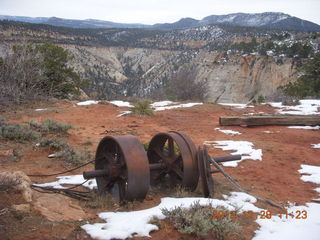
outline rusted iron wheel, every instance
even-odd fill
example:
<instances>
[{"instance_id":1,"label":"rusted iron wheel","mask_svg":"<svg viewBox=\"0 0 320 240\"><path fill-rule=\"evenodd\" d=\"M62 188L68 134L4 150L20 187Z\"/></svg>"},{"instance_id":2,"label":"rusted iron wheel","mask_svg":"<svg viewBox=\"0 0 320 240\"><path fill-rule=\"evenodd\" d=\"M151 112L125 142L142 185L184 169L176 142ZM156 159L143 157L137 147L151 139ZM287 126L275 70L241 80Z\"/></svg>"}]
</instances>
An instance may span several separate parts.
<instances>
[{"instance_id":1,"label":"rusted iron wheel","mask_svg":"<svg viewBox=\"0 0 320 240\"><path fill-rule=\"evenodd\" d=\"M189 138L182 132L170 132L166 133L160 133L154 136L151 140L147 152L149 162L151 171L151 184L161 183L167 175L169 175L172 186L179 184L184 187L192 191L196 189L199 177L196 154L196 148L190 138Z\"/></svg>"},{"instance_id":2,"label":"rusted iron wheel","mask_svg":"<svg viewBox=\"0 0 320 240\"><path fill-rule=\"evenodd\" d=\"M103 176L96 177L98 189L100 193L110 192L118 202L137 200L143 200L148 192L150 181L150 172L147 155L142 145L137 138L131 135L125 135L123 136L108 136L103 138L100 142L96 151L95 166L95 170L103 170L107 173Z\"/></svg>"},{"instance_id":3,"label":"rusted iron wheel","mask_svg":"<svg viewBox=\"0 0 320 240\"><path fill-rule=\"evenodd\" d=\"M210 163L209 161L210 157L207 152L206 148L202 147L199 147L198 152L198 163L200 175L200 180L203 193L204 197L211 198L213 197L214 191L214 182L211 174L211 170Z\"/></svg>"}]
</instances>

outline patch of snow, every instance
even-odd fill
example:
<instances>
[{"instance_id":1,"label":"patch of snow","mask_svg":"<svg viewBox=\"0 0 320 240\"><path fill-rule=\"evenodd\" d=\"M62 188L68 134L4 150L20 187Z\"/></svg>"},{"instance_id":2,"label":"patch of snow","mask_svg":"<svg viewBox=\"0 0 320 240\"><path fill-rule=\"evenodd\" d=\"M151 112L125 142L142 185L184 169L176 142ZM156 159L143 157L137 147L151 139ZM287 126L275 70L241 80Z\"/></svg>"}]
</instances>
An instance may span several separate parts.
<instances>
[{"instance_id":1,"label":"patch of snow","mask_svg":"<svg viewBox=\"0 0 320 240\"><path fill-rule=\"evenodd\" d=\"M275 132L272 131L263 131L263 133L265 133L270 134Z\"/></svg>"},{"instance_id":2,"label":"patch of snow","mask_svg":"<svg viewBox=\"0 0 320 240\"><path fill-rule=\"evenodd\" d=\"M121 113L116 116L119 117L120 117L125 115L133 113L130 111L122 111Z\"/></svg>"},{"instance_id":3,"label":"patch of snow","mask_svg":"<svg viewBox=\"0 0 320 240\"><path fill-rule=\"evenodd\" d=\"M237 131L229 130L224 130L219 128L215 128L214 130L219 131L226 134L231 135L240 135L241 133Z\"/></svg>"},{"instance_id":4,"label":"patch of snow","mask_svg":"<svg viewBox=\"0 0 320 240\"><path fill-rule=\"evenodd\" d=\"M286 209L290 213L294 213L295 216L297 216L297 211L307 211L307 219L297 219L290 217L289 215L287 219L284 213L281 218L280 215L274 216L270 219L257 219L256 222L260 225L260 229L255 231L256 235L254 236L253 240L286 240L284 239L297 240L305 239L312 240L319 240L320 232L320 213L320 204L311 203L307 203L306 206L296 206Z\"/></svg>"},{"instance_id":5,"label":"patch of snow","mask_svg":"<svg viewBox=\"0 0 320 240\"><path fill-rule=\"evenodd\" d=\"M132 107L134 106L129 103L129 102L117 100L113 100L115 101L109 101L109 103L115 105L119 107Z\"/></svg>"},{"instance_id":6,"label":"patch of snow","mask_svg":"<svg viewBox=\"0 0 320 240\"><path fill-rule=\"evenodd\" d=\"M272 102L268 103L273 107L278 108L281 108L277 111L281 114L301 115L316 115L320 114L320 113L318 110L318 109L320 106L320 100L300 100L299 103L301 104L294 106L290 106L282 105L282 103L278 102Z\"/></svg>"},{"instance_id":7,"label":"patch of snow","mask_svg":"<svg viewBox=\"0 0 320 240\"><path fill-rule=\"evenodd\" d=\"M250 107L250 108L255 106L251 105L243 104L229 103L218 103L219 105L228 106L234 107L240 109L246 108Z\"/></svg>"},{"instance_id":8,"label":"patch of snow","mask_svg":"<svg viewBox=\"0 0 320 240\"><path fill-rule=\"evenodd\" d=\"M270 219L259 219L255 221L260 225L260 229L255 231L256 234L253 240L267 240L271 239L276 240L281 240L285 239L296 240L304 239L313 240L318 240L320 235L320 204L312 203L307 203L306 206L290 206L286 209L288 213L292 213L295 215L292 217L290 215L286 216L285 214L274 216ZM304 181L320 184L320 166L305 165L301 165L302 168L299 171L299 173L304 174L308 174L308 176L304 175L300 177ZM307 214L306 219L297 219L293 217L298 215L298 210L299 212L306 211ZM315 190L320 193L320 188L316 188Z\"/></svg>"},{"instance_id":9,"label":"patch of snow","mask_svg":"<svg viewBox=\"0 0 320 240\"><path fill-rule=\"evenodd\" d=\"M239 164L238 163L246 159L258 160L262 161L262 150L260 149L253 149L254 144L250 142L246 141L206 141L205 140L204 145L209 145L215 147L215 148L219 148L225 151L230 151L235 150L235 152L232 152L231 155L235 155L239 154L243 156L242 157L241 160L221 163L224 165L222 166L235 167Z\"/></svg>"},{"instance_id":10,"label":"patch of snow","mask_svg":"<svg viewBox=\"0 0 320 240\"><path fill-rule=\"evenodd\" d=\"M35 111L43 111L47 110L47 108L41 109L43 108L38 108L40 109L35 109Z\"/></svg>"},{"instance_id":11,"label":"patch of snow","mask_svg":"<svg viewBox=\"0 0 320 240\"><path fill-rule=\"evenodd\" d=\"M94 104L98 104L99 102L100 101L90 100L86 100L88 101L78 102L77 105L80 106L85 106Z\"/></svg>"},{"instance_id":12,"label":"patch of snow","mask_svg":"<svg viewBox=\"0 0 320 240\"><path fill-rule=\"evenodd\" d=\"M242 207L239 212L246 211L258 211L262 210L253 205L256 201L256 199L247 194L235 192L224 200L201 198L171 198L167 197L161 199L161 202L158 206L144 210L128 212L105 212L98 214L99 217L106 221L106 223L102 223L88 224L81 226L92 238L97 238L102 240L117 239L124 239L136 236L145 237L150 237L149 232L160 229L156 225L148 223L153 216L163 220L165 217L160 210L164 208L171 210L177 207L189 208L194 203L198 201L202 206L211 204L214 207L222 206L231 211L236 209L235 205Z\"/></svg>"},{"instance_id":13,"label":"patch of snow","mask_svg":"<svg viewBox=\"0 0 320 240\"><path fill-rule=\"evenodd\" d=\"M176 102L168 101L158 101L160 102L155 102L149 105L153 108L160 107L171 105L176 104Z\"/></svg>"},{"instance_id":14,"label":"patch of snow","mask_svg":"<svg viewBox=\"0 0 320 240\"><path fill-rule=\"evenodd\" d=\"M296 129L302 129L311 130L315 130L320 129L320 126L290 126L287 128Z\"/></svg>"},{"instance_id":15,"label":"patch of snow","mask_svg":"<svg viewBox=\"0 0 320 240\"><path fill-rule=\"evenodd\" d=\"M181 108L187 108L192 107L198 105L203 105L203 103L187 103L185 104L181 104L169 106L164 106L156 107L155 106L154 111L160 111L172 109Z\"/></svg>"},{"instance_id":16,"label":"patch of snow","mask_svg":"<svg viewBox=\"0 0 320 240\"><path fill-rule=\"evenodd\" d=\"M311 144L312 146L312 148L320 148L320 143L318 144Z\"/></svg>"},{"instance_id":17,"label":"patch of snow","mask_svg":"<svg viewBox=\"0 0 320 240\"><path fill-rule=\"evenodd\" d=\"M308 165L301 164L301 169L299 171L300 174L306 174L301 176L301 179L306 182L310 182L318 184L320 184L320 166L316 166Z\"/></svg>"},{"instance_id":18,"label":"patch of snow","mask_svg":"<svg viewBox=\"0 0 320 240\"><path fill-rule=\"evenodd\" d=\"M70 184L75 185L82 184L85 180L83 177L83 175L72 175L70 176L61 176L57 177L58 181L40 184L33 184L33 185L41 187L49 187L57 189L64 189L67 187L61 186L65 184ZM96 189L97 187L96 180L94 179L92 179L83 184L84 187L86 187L90 189Z\"/></svg>"},{"instance_id":19,"label":"patch of snow","mask_svg":"<svg viewBox=\"0 0 320 240\"><path fill-rule=\"evenodd\" d=\"M267 50L269 51L266 51L266 54L269 56L273 56L274 54L275 53L271 50Z\"/></svg>"}]
</instances>

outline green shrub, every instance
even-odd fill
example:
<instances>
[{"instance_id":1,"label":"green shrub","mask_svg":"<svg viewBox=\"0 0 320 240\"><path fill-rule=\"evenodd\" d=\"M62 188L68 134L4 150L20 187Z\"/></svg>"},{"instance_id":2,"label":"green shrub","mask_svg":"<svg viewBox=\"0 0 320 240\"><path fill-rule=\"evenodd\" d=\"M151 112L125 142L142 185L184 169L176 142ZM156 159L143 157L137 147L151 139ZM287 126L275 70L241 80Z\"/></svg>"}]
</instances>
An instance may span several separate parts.
<instances>
[{"instance_id":1,"label":"green shrub","mask_svg":"<svg viewBox=\"0 0 320 240\"><path fill-rule=\"evenodd\" d=\"M231 235L235 234L240 231L240 227L237 223L232 220L227 218L219 219L212 219L212 215L213 211L226 211L226 209L222 207L215 208L214 209L212 205L202 206L198 203L200 202L195 202L189 209L181 207L177 207L171 210L166 209L162 209L162 213L169 219L180 232L190 234L195 234L199 236L202 236L210 234L215 238L213 239L223 240L227 239Z\"/></svg>"},{"instance_id":2,"label":"green shrub","mask_svg":"<svg viewBox=\"0 0 320 240\"><path fill-rule=\"evenodd\" d=\"M55 153L56 157L61 158L62 158L67 162L75 166L83 164L85 162L92 160L92 153L90 150L86 150L82 153L79 152L69 147L70 148L68 148L61 152Z\"/></svg>"},{"instance_id":3,"label":"green shrub","mask_svg":"<svg viewBox=\"0 0 320 240\"><path fill-rule=\"evenodd\" d=\"M261 95L259 95L257 102L260 104L265 102L265 97L264 97Z\"/></svg>"},{"instance_id":4,"label":"green shrub","mask_svg":"<svg viewBox=\"0 0 320 240\"><path fill-rule=\"evenodd\" d=\"M4 124L0 125L0 138L18 141L21 142L37 140L40 136L40 134L32 130L31 130L24 126L17 124Z\"/></svg>"},{"instance_id":5,"label":"green shrub","mask_svg":"<svg viewBox=\"0 0 320 240\"><path fill-rule=\"evenodd\" d=\"M29 121L29 125L34 128L46 133L52 133L67 134L69 129L71 129L73 128L71 124L58 123L52 119L45 119L41 124L34 120Z\"/></svg>"},{"instance_id":6,"label":"green shrub","mask_svg":"<svg viewBox=\"0 0 320 240\"><path fill-rule=\"evenodd\" d=\"M144 142L143 145L145 151L147 151L149 146L149 142Z\"/></svg>"},{"instance_id":7,"label":"green shrub","mask_svg":"<svg viewBox=\"0 0 320 240\"><path fill-rule=\"evenodd\" d=\"M51 150L62 150L69 147L67 142L66 142L63 140L55 138L42 138L40 142L40 146L43 147L47 147Z\"/></svg>"},{"instance_id":8,"label":"green shrub","mask_svg":"<svg viewBox=\"0 0 320 240\"><path fill-rule=\"evenodd\" d=\"M150 105L150 102L146 100L140 100L135 103L131 109L132 114L140 116L150 116L154 115L154 112Z\"/></svg>"}]
</instances>

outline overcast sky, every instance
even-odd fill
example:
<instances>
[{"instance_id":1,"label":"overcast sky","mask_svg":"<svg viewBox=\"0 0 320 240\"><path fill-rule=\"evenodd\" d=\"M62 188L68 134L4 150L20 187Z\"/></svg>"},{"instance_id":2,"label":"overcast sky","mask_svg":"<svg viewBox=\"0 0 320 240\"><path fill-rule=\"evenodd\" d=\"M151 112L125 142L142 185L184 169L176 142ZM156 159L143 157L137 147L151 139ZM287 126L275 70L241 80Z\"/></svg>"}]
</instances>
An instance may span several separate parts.
<instances>
[{"instance_id":1,"label":"overcast sky","mask_svg":"<svg viewBox=\"0 0 320 240\"><path fill-rule=\"evenodd\" d=\"M282 12L307 20L320 24L320 0L111 0L15 0L0 0L0 15L9 15L39 17L57 17L75 19L86 19L91 18L126 23L141 23L150 24L176 21L183 17L191 17L197 19L201 19L206 16L215 14L216 15L241 12L248 13L257 13L270 11L277 12Z\"/></svg>"}]
</instances>

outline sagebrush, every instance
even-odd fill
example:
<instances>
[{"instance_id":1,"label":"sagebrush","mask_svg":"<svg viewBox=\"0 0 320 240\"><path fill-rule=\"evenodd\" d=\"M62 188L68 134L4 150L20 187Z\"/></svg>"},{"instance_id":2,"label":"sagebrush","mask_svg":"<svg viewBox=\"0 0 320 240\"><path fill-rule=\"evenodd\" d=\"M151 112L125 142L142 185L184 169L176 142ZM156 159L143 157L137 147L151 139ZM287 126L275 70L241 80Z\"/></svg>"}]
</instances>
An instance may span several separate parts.
<instances>
[{"instance_id":1,"label":"sagebrush","mask_svg":"<svg viewBox=\"0 0 320 240\"><path fill-rule=\"evenodd\" d=\"M43 147L47 147L51 150L62 150L69 147L68 143L61 139L55 138L42 138L39 143L40 146Z\"/></svg>"},{"instance_id":2,"label":"sagebrush","mask_svg":"<svg viewBox=\"0 0 320 240\"><path fill-rule=\"evenodd\" d=\"M52 119L45 119L40 123L34 120L29 121L29 125L33 128L45 133L51 133L66 134L69 132L67 131L73 128L73 127L71 124L67 123L59 123Z\"/></svg>"},{"instance_id":3,"label":"sagebrush","mask_svg":"<svg viewBox=\"0 0 320 240\"><path fill-rule=\"evenodd\" d=\"M1 138L3 139L14 140L19 142L32 141L37 140L40 136L41 135L37 132L32 130L25 126L17 124L10 124L6 123L3 119L1 120L0 121L0 140Z\"/></svg>"},{"instance_id":4,"label":"sagebrush","mask_svg":"<svg viewBox=\"0 0 320 240\"><path fill-rule=\"evenodd\" d=\"M82 153L73 149L69 147L64 150L60 152L55 153L55 157L62 158L67 162L71 164L76 166L82 164L91 160L93 156L91 151L89 150L84 150Z\"/></svg>"},{"instance_id":5,"label":"sagebrush","mask_svg":"<svg viewBox=\"0 0 320 240\"><path fill-rule=\"evenodd\" d=\"M241 228L238 223L232 220L227 218L219 219L213 219L212 216L213 211L226 211L226 209L222 207L215 208L211 205L203 206L198 202L194 202L189 208L177 207L169 210L165 208L161 212L169 219L180 232L190 234L195 234L199 236L212 235L213 239L223 240L227 239L231 235L235 234L239 232Z\"/></svg>"}]
</instances>

